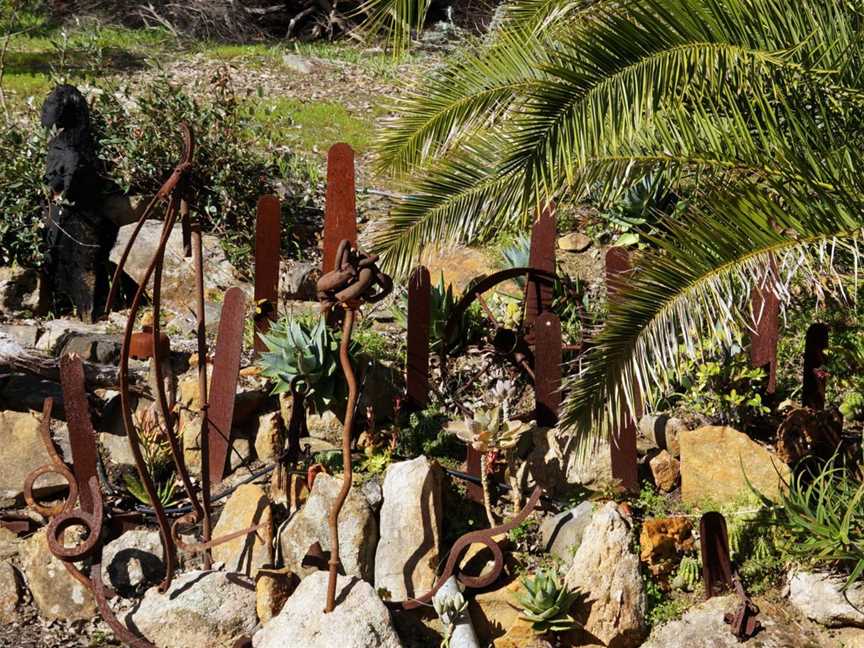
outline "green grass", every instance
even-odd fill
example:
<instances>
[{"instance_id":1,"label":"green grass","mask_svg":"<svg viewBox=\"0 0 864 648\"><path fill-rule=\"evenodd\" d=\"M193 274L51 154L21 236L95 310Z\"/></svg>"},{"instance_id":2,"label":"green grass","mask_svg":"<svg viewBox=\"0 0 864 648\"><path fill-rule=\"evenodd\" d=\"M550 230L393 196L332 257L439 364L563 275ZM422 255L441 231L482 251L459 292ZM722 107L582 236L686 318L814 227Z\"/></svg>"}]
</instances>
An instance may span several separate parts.
<instances>
[{"instance_id":1,"label":"green grass","mask_svg":"<svg viewBox=\"0 0 864 648\"><path fill-rule=\"evenodd\" d=\"M363 152L371 143L372 129L371 120L352 115L339 103L326 101L311 103L289 98L277 98L273 99L258 99L251 103L249 107L253 118L274 140L291 146L299 150L324 153L332 144L342 141L346 142L359 152Z\"/></svg>"}]
</instances>

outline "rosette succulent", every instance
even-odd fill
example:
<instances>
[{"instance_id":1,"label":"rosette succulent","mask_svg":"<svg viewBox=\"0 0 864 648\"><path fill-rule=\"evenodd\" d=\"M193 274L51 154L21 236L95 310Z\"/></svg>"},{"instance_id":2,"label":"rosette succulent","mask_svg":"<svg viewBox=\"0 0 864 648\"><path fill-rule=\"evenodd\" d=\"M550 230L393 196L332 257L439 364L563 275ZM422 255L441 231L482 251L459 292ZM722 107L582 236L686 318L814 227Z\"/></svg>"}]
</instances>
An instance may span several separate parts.
<instances>
[{"instance_id":1,"label":"rosette succulent","mask_svg":"<svg viewBox=\"0 0 864 648\"><path fill-rule=\"evenodd\" d=\"M261 368L261 375L274 381L273 394L289 393L294 389L312 400L317 410L321 411L329 406L335 395L338 382L338 344L329 331L323 317L312 327L295 319L284 319L273 325L269 334L262 334L261 338L267 347L267 351L260 354L258 364Z\"/></svg>"},{"instance_id":2,"label":"rosette succulent","mask_svg":"<svg viewBox=\"0 0 864 648\"><path fill-rule=\"evenodd\" d=\"M578 627L578 623L570 614L570 609L579 597L579 593L569 591L560 581L552 570L540 570L535 576L521 579L524 591L515 595L516 601L522 609L522 618L530 622L535 633L542 635L550 633L566 632Z\"/></svg>"}]
</instances>

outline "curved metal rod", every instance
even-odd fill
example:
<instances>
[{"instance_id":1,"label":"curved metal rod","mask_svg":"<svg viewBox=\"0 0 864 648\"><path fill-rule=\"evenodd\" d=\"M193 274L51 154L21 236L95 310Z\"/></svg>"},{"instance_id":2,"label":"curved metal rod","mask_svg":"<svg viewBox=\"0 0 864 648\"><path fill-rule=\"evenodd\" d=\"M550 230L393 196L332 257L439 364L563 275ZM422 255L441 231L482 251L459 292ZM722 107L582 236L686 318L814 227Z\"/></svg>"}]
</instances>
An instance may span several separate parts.
<instances>
[{"instance_id":1,"label":"curved metal rod","mask_svg":"<svg viewBox=\"0 0 864 648\"><path fill-rule=\"evenodd\" d=\"M348 385L348 396L342 438L343 470L343 482L342 487L330 510L328 520L330 536L330 545L331 553L329 563L329 577L325 612L329 614L335 607L335 593L337 576L340 563L338 529L338 516L351 488L353 480L353 474L351 462L351 435L357 396L357 381L350 360L349 352L350 340L356 312L354 308L346 307L343 328L342 339L340 343L340 363Z\"/></svg>"},{"instance_id":2,"label":"curved metal rod","mask_svg":"<svg viewBox=\"0 0 864 648\"><path fill-rule=\"evenodd\" d=\"M214 538L204 542L187 543L182 540L179 530L179 526L184 525L194 525L198 523L193 512L176 519L173 523L171 529L172 537L174 542L179 549L185 553L199 553L207 551L213 547L235 539L249 535L264 527L268 526L269 522L256 524L240 530Z\"/></svg>"},{"instance_id":3,"label":"curved metal rod","mask_svg":"<svg viewBox=\"0 0 864 648\"><path fill-rule=\"evenodd\" d=\"M145 272L144 276L135 293L124 333L119 370L119 389L121 396L121 412L124 427L140 478L155 513L160 530L165 557L166 576L160 587L160 591L166 591L173 577L176 559L174 546L170 534L170 525L159 499L152 479L147 469L141 450L137 430L132 419L128 377L130 348L134 324L146 286L155 269L158 261L163 255L175 220L176 212L168 211L166 217L160 241L153 259Z\"/></svg>"},{"instance_id":4,"label":"curved metal rod","mask_svg":"<svg viewBox=\"0 0 864 648\"><path fill-rule=\"evenodd\" d=\"M430 602L434 596L455 571L463 553L473 544L484 544L492 552L495 562L493 570L486 576L471 576L459 573L457 577L460 582L467 587L477 589L489 586L498 579L503 568L503 554L497 543L493 540L494 536L508 532L523 522L534 509L542 496L543 489L537 486L523 509L506 523L493 528L471 532L460 537L454 544L449 553L448 559L444 570L431 590L422 596L404 601L401 606L406 610L414 609Z\"/></svg>"},{"instance_id":5,"label":"curved metal rod","mask_svg":"<svg viewBox=\"0 0 864 648\"><path fill-rule=\"evenodd\" d=\"M68 468L58 452L51 436L50 427L52 418L53 398L46 398L43 402L43 412L39 430L41 439L52 463L43 465L30 472L26 477L23 488L24 499L30 508L49 518L72 509L78 497L78 487L77 482L73 474ZM69 492L65 500L57 503L52 506L45 506L37 501L33 491L36 481L40 476L53 473L63 477L68 484Z\"/></svg>"}]
</instances>

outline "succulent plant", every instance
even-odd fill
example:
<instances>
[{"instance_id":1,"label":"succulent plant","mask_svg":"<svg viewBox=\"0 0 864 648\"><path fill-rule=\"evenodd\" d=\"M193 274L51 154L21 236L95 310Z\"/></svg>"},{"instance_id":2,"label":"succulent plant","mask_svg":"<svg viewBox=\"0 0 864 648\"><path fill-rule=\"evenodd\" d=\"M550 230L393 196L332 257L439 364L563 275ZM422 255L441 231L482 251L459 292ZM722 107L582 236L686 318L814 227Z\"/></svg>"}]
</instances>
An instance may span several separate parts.
<instances>
[{"instance_id":1,"label":"succulent plant","mask_svg":"<svg viewBox=\"0 0 864 648\"><path fill-rule=\"evenodd\" d=\"M329 406L336 393L338 361L338 345L326 326L325 319L321 318L313 327L295 319L283 319L272 326L269 334L262 334L261 338L267 347L267 351L260 354L258 364L261 369L261 375L274 381L273 394L287 393L295 389L310 398L319 412Z\"/></svg>"},{"instance_id":2,"label":"succulent plant","mask_svg":"<svg viewBox=\"0 0 864 648\"><path fill-rule=\"evenodd\" d=\"M569 591L559 580L554 571L541 569L535 576L524 578L520 581L524 588L524 592L520 592L515 595L516 601L522 608L522 618L530 622L535 633L540 634L557 633L566 632L579 626L578 622L570 615L570 609L580 596L578 592Z\"/></svg>"},{"instance_id":3,"label":"succulent plant","mask_svg":"<svg viewBox=\"0 0 864 648\"><path fill-rule=\"evenodd\" d=\"M522 436L532 428L531 424L507 419L503 416L501 407L495 407L490 410L479 409L474 412L472 420L467 418L451 423L446 429L462 441L481 453L481 482L484 498L484 505L490 525L494 527L496 523L492 513L490 492L488 482L488 474L491 463L489 455L502 450L507 454L509 466L512 452ZM514 487L514 505L519 499L518 487Z\"/></svg>"},{"instance_id":4,"label":"succulent plant","mask_svg":"<svg viewBox=\"0 0 864 648\"><path fill-rule=\"evenodd\" d=\"M701 579L701 564L697 556L684 556L681 561L671 584L674 589L682 590L692 592Z\"/></svg>"}]
</instances>

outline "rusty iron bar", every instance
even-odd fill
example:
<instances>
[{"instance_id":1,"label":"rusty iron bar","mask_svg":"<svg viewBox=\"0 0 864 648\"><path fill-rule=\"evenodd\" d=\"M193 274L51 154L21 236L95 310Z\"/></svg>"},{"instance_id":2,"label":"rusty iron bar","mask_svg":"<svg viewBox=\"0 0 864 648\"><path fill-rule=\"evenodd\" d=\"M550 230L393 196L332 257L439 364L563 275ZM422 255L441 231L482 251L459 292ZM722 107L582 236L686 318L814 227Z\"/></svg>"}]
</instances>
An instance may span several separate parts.
<instances>
[{"instance_id":1,"label":"rusty iron bar","mask_svg":"<svg viewBox=\"0 0 864 648\"><path fill-rule=\"evenodd\" d=\"M209 409L208 390L207 363L206 315L204 302L203 247L200 222L190 224L193 261L195 270L196 318L196 336L198 360L197 370L199 401L199 439L201 462L200 478L201 482L201 502L203 510L202 527L202 537L205 542L211 538L212 530L210 513L211 507L211 486L209 476L209 445L207 431L207 422ZM212 557L209 551L203 553L204 569L210 569L212 565Z\"/></svg>"},{"instance_id":2,"label":"rusty iron bar","mask_svg":"<svg viewBox=\"0 0 864 648\"><path fill-rule=\"evenodd\" d=\"M163 332L160 333L158 342L154 341L153 327L149 325L142 326L142 331L134 333L130 342L130 355L133 359L140 360L145 360L150 359L158 355L162 359L169 358L171 351L170 338Z\"/></svg>"},{"instance_id":3,"label":"rusty iron bar","mask_svg":"<svg viewBox=\"0 0 864 648\"><path fill-rule=\"evenodd\" d=\"M430 273L426 267L420 266L414 270L410 277L408 291L406 396L409 407L421 410L428 405L430 388L429 383L429 356L431 313L431 284Z\"/></svg>"},{"instance_id":4,"label":"rusty iron bar","mask_svg":"<svg viewBox=\"0 0 864 648\"><path fill-rule=\"evenodd\" d=\"M556 273L556 258L555 254L556 236L556 217L554 203L549 203L540 213L532 228L532 232L529 257L529 267L544 271L553 275ZM552 305L554 286L554 280L545 277L535 276L527 279L525 289L525 297L523 331L530 344L535 343L534 324L538 316L550 310Z\"/></svg>"},{"instance_id":5,"label":"rusty iron bar","mask_svg":"<svg viewBox=\"0 0 864 648\"><path fill-rule=\"evenodd\" d=\"M703 576L707 599L717 596L725 590L733 591L739 597L739 604L734 612L725 614L724 621L728 624L733 635L740 641L745 641L759 632L762 626L756 618L760 611L745 590L739 575L732 565L729 550L727 526L724 516L718 512L709 512L704 514L700 520L700 547L703 565Z\"/></svg>"},{"instance_id":6,"label":"rusty iron bar","mask_svg":"<svg viewBox=\"0 0 864 648\"><path fill-rule=\"evenodd\" d=\"M817 410L823 410L825 406L825 397L827 377L827 373L824 368L825 362L825 355L829 342L829 328L827 324L821 323L812 323L806 332L803 366L802 405Z\"/></svg>"},{"instance_id":7,"label":"rusty iron bar","mask_svg":"<svg viewBox=\"0 0 864 648\"><path fill-rule=\"evenodd\" d=\"M780 302L773 285L776 281L777 273L776 259L772 256L762 283L754 287L751 294L751 306L755 320L755 329L751 336L750 347L750 359L752 367L765 369L767 376L765 393L769 395L774 394L776 390L777 366L777 349L779 338L779 324Z\"/></svg>"},{"instance_id":8,"label":"rusty iron bar","mask_svg":"<svg viewBox=\"0 0 864 648\"><path fill-rule=\"evenodd\" d=\"M477 589L488 587L499 578L504 566L502 550L494 538L501 534L505 534L523 522L536 507L543 493L543 489L537 486L524 507L518 514L502 525L488 529L470 532L460 537L454 544L449 553L447 562L442 573L431 590L422 596L404 601L401 605L406 610L414 609L431 602L432 598L450 577L455 572L460 583L466 588ZM494 565L491 571L485 575L472 576L458 572L459 561L466 550L473 544L482 544L489 548L493 555Z\"/></svg>"},{"instance_id":9,"label":"rusty iron bar","mask_svg":"<svg viewBox=\"0 0 864 648\"><path fill-rule=\"evenodd\" d=\"M50 429L53 404L53 398L46 398L43 402L43 411L40 426L40 436L50 459L50 463L38 467L26 475L23 490L24 498L29 507L44 516L50 518L64 511L71 510L78 498L78 486L75 477L63 460L52 438ZM64 478L68 485L69 492L65 500L51 506L45 506L37 501L34 494L34 483L40 476L51 473L58 474Z\"/></svg>"},{"instance_id":10,"label":"rusty iron bar","mask_svg":"<svg viewBox=\"0 0 864 648\"><path fill-rule=\"evenodd\" d=\"M208 410L207 423L209 454L209 478L211 486L220 483L224 477L231 440L231 433L242 349L245 314L245 295L240 288L233 287L225 293L214 355L213 372Z\"/></svg>"},{"instance_id":11,"label":"rusty iron bar","mask_svg":"<svg viewBox=\"0 0 864 648\"><path fill-rule=\"evenodd\" d=\"M354 153L353 149L346 143L335 143L328 151L323 242L322 274L328 272L334 268L338 258L338 251L342 241L346 240L356 248L357 242Z\"/></svg>"},{"instance_id":12,"label":"rusty iron bar","mask_svg":"<svg viewBox=\"0 0 864 648\"><path fill-rule=\"evenodd\" d=\"M254 350L256 354L266 350L266 346L260 336L269 332L271 324L278 318L278 293L281 244L281 209L278 197L271 195L263 195L257 203L255 261L255 287L254 291L255 307L254 319L256 332L254 343Z\"/></svg>"},{"instance_id":13,"label":"rusty iron bar","mask_svg":"<svg viewBox=\"0 0 864 648\"><path fill-rule=\"evenodd\" d=\"M328 520L331 550L329 562L329 575L325 613L332 612L335 606L336 581L340 564L338 529L338 516L351 488L353 477L351 458L351 442L358 390L357 380L351 364L349 351L354 322L361 304L379 301L392 291L392 280L376 267L377 255L368 255L359 250L353 250L350 240L345 239L340 242L336 252L333 269L321 277L317 284L318 298L325 313L338 305L344 310L342 337L340 344L340 364L348 386L348 396L342 438L343 470L343 484L330 510Z\"/></svg>"},{"instance_id":14,"label":"rusty iron bar","mask_svg":"<svg viewBox=\"0 0 864 648\"><path fill-rule=\"evenodd\" d=\"M626 404L622 402L617 428L612 430L610 446L612 471L613 478L618 480L623 490L632 493L638 492L638 460L636 438L636 422L629 412ZM626 287L632 269L628 251L621 247L608 248L605 259L607 291L610 303L614 302ZM637 417L642 403L635 403Z\"/></svg>"},{"instance_id":15,"label":"rusty iron bar","mask_svg":"<svg viewBox=\"0 0 864 648\"><path fill-rule=\"evenodd\" d=\"M561 370L563 359L561 324L559 317L550 310L537 316L534 328L535 334L535 417L537 425L541 427L555 427L558 422L558 417L561 400Z\"/></svg>"}]
</instances>

